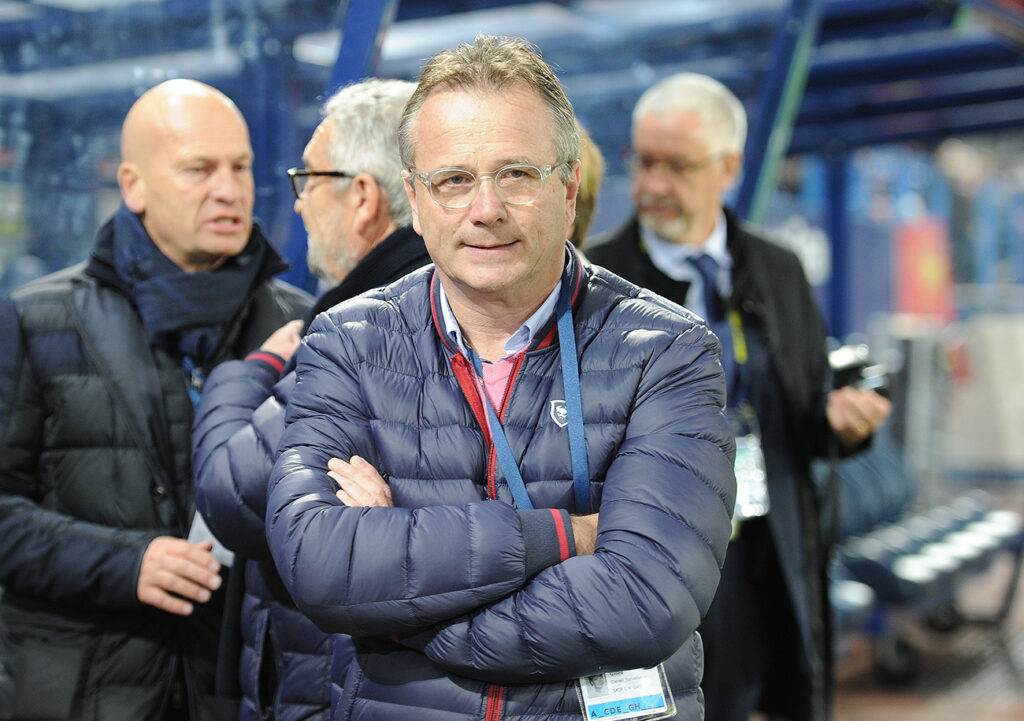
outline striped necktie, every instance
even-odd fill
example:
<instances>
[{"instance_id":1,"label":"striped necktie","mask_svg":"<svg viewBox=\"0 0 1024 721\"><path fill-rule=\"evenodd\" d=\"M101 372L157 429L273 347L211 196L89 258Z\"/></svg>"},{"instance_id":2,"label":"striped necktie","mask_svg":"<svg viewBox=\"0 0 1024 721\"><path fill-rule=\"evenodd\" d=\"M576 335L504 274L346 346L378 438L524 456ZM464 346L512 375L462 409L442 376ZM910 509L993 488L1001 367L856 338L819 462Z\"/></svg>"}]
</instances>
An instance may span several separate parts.
<instances>
[{"instance_id":1,"label":"striped necktie","mask_svg":"<svg viewBox=\"0 0 1024 721\"><path fill-rule=\"evenodd\" d=\"M717 278L719 266L717 262L706 253L688 257L687 262L691 263L698 271L702 280L703 301L705 306L706 320L717 331L716 326L726 318L722 308L722 303L717 290L718 284Z\"/></svg>"},{"instance_id":2,"label":"striped necktie","mask_svg":"<svg viewBox=\"0 0 1024 721\"><path fill-rule=\"evenodd\" d=\"M733 335L727 317L725 303L718 293L718 263L705 253L687 258L687 262L691 263L701 275L702 289L707 324L718 338L722 347L722 366L726 375L730 404L735 400L739 378L739 368L736 360Z\"/></svg>"}]
</instances>

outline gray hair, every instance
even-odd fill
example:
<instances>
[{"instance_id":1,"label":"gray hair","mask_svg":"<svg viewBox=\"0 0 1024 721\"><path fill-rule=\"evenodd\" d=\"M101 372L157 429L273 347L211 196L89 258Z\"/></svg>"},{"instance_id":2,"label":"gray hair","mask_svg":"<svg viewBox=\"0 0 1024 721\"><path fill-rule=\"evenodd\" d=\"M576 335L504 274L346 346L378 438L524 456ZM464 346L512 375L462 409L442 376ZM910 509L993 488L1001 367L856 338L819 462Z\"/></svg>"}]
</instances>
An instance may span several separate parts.
<instances>
[{"instance_id":1,"label":"gray hair","mask_svg":"<svg viewBox=\"0 0 1024 721\"><path fill-rule=\"evenodd\" d=\"M573 108L563 88L551 68L541 57L536 48L523 39L478 35L472 45L463 43L453 50L442 51L433 56L424 67L417 86L404 111L399 129L399 147L403 165L408 168L414 167L414 140L411 129L412 123L426 99L436 89L480 90L494 92L518 85L525 86L537 92L545 104L555 124L555 141L558 164L579 160L580 140ZM562 180L567 183L572 176L571 170L564 165L559 169Z\"/></svg>"},{"instance_id":2,"label":"gray hair","mask_svg":"<svg viewBox=\"0 0 1024 721\"><path fill-rule=\"evenodd\" d=\"M341 88L325 102L323 110L325 119L330 119L334 125L333 141L327 153L333 168L355 173L365 172L371 175L382 189L391 218L398 227L406 227L412 224L412 213L403 187L402 166L397 146L398 127L403 109L416 86L409 81L377 79L373 78Z\"/></svg>"},{"instance_id":3,"label":"gray hair","mask_svg":"<svg viewBox=\"0 0 1024 721\"><path fill-rule=\"evenodd\" d=\"M642 118L649 115L677 111L692 111L698 114L706 134L706 140L712 153L743 153L747 130L746 112L741 102L726 86L709 76L693 73L678 73L664 78L653 85L642 94L632 112L632 124L634 130Z\"/></svg>"}]
</instances>

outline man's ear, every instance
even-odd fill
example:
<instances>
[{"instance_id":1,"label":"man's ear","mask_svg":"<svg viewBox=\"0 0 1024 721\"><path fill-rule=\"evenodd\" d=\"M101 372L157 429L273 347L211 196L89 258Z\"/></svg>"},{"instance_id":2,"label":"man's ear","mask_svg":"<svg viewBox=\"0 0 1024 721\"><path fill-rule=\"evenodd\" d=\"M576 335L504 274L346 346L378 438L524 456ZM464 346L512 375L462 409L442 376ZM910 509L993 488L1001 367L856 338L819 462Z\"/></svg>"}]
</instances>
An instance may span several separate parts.
<instances>
[{"instance_id":1,"label":"man's ear","mask_svg":"<svg viewBox=\"0 0 1024 721\"><path fill-rule=\"evenodd\" d=\"M730 153L723 159L726 176L726 188L731 187L737 180L742 169L744 157L742 153Z\"/></svg>"},{"instance_id":2,"label":"man's ear","mask_svg":"<svg viewBox=\"0 0 1024 721\"><path fill-rule=\"evenodd\" d=\"M571 176L566 185L567 215L567 228L571 229L575 222L576 214L576 202L580 185L581 171L581 164L578 160L570 164Z\"/></svg>"},{"instance_id":3,"label":"man's ear","mask_svg":"<svg viewBox=\"0 0 1024 721\"><path fill-rule=\"evenodd\" d=\"M145 211L145 185L136 165L128 162L122 162L119 166L117 172L117 181L123 198L128 209L135 213L140 214Z\"/></svg>"},{"instance_id":4,"label":"man's ear","mask_svg":"<svg viewBox=\"0 0 1024 721\"><path fill-rule=\"evenodd\" d=\"M367 173L359 173L352 179L349 191L355 205L353 212L353 226L357 234L363 237L372 237L380 233L376 227L384 217L385 202L382 190L374 178Z\"/></svg>"}]
</instances>

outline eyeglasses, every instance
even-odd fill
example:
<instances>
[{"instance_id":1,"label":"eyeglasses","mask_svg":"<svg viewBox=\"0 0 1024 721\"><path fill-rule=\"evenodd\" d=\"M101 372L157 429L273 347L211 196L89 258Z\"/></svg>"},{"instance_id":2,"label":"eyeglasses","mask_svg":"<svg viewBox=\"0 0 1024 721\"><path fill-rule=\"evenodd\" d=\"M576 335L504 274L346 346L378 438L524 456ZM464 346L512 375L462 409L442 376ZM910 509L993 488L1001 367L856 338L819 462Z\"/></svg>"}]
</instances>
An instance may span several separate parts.
<instances>
[{"instance_id":1,"label":"eyeglasses","mask_svg":"<svg viewBox=\"0 0 1024 721\"><path fill-rule=\"evenodd\" d=\"M540 196L544 182L558 167L568 164L564 161L553 165L539 166L528 164L512 164L504 166L490 173L477 174L464 168L448 167L428 172L409 168L411 176L420 180L428 189L431 197L439 206L449 209L462 209L468 207L476 197L481 182L485 177L492 180L497 197L504 203L510 205L530 205Z\"/></svg>"},{"instance_id":2,"label":"eyeglasses","mask_svg":"<svg viewBox=\"0 0 1024 721\"><path fill-rule=\"evenodd\" d=\"M355 177L354 173L336 170L314 170L295 168L291 168L287 170L287 174L290 179L292 190L298 200L305 190L311 177L318 176L349 178Z\"/></svg>"},{"instance_id":3,"label":"eyeglasses","mask_svg":"<svg viewBox=\"0 0 1024 721\"><path fill-rule=\"evenodd\" d=\"M726 158L730 153L721 152L712 154L699 161L689 161L678 158L656 159L643 154L629 153L626 158L627 164L632 172L657 173L667 177L682 178L690 175L710 164Z\"/></svg>"}]
</instances>

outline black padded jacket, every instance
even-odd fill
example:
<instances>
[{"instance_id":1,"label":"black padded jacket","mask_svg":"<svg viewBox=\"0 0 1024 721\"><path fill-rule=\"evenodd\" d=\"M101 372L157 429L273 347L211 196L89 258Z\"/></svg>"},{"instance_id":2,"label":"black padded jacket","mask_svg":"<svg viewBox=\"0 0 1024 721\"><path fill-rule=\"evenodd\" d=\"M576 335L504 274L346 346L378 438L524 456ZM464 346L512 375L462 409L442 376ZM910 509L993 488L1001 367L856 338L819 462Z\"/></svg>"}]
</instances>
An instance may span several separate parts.
<instances>
[{"instance_id":1,"label":"black padded jacket","mask_svg":"<svg viewBox=\"0 0 1024 721\"><path fill-rule=\"evenodd\" d=\"M222 590L188 617L177 617L140 603L135 592L143 553L153 537L187 535L194 512L189 455L192 412L180 358L151 347L136 309L101 251L111 244L112 223L101 229L93 259L25 285L0 302L0 469L0 583L6 588L0 602L15 693L12 718L159 721L176 693L182 696L188 718L197 720L234 718L236 703L214 694L214 673L224 599ZM268 278L257 284L224 334L221 347L208 364L245 355L285 321L300 316L311 300L305 293Z\"/></svg>"}]
</instances>

